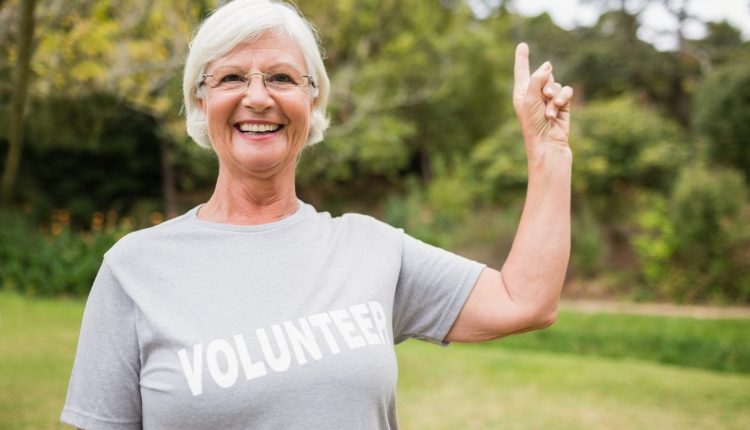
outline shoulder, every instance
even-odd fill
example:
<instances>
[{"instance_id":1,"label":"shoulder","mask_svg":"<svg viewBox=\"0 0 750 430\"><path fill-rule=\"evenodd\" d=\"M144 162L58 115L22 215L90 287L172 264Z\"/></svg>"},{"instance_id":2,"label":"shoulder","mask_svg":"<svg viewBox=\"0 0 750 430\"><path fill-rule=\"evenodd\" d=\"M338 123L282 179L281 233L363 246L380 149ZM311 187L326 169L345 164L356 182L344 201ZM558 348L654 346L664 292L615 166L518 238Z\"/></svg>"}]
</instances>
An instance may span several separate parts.
<instances>
[{"instance_id":1,"label":"shoulder","mask_svg":"<svg viewBox=\"0 0 750 430\"><path fill-rule=\"evenodd\" d=\"M317 225L331 243L345 246L349 248L362 248L377 252L391 252L402 249L403 245L404 231L378 219L372 216L358 213L346 213L339 216L332 216L325 212L319 212Z\"/></svg>"},{"instance_id":2,"label":"shoulder","mask_svg":"<svg viewBox=\"0 0 750 430\"><path fill-rule=\"evenodd\" d=\"M338 223L342 228L349 229L354 233L378 235L385 235L389 237L402 237L404 233L403 229L395 227L370 215L355 213L346 213L332 220Z\"/></svg>"}]
</instances>

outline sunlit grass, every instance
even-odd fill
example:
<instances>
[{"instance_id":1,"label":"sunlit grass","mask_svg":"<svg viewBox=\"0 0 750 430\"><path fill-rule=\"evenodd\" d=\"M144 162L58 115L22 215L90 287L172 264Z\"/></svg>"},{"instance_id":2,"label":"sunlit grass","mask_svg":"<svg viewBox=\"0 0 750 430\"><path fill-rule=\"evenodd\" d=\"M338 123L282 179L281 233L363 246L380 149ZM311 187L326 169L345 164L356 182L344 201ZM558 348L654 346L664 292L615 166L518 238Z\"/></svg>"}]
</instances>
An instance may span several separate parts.
<instances>
[{"instance_id":1,"label":"sunlit grass","mask_svg":"<svg viewBox=\"0 0 750 430\"><path fill-rule=\"evenodd\" d=\"M400 378L398 397L401 428L407 429L681 429L750 429L750 376L725 371L718 372L660 364L651 361L600 357L590 350L584 355L524 349L549 347L555 350L555 340L521 337L484 345L453 345L446 349L413 340L399 346ZM0 429L60 429L58 418L63 404L83 308L83 301L24 298L16 294L0 292ZM595 343L616 345L626 336L632 344L647 327L664 328L666 334L693 333L696 327L703 326L702 336L690 337L692 346L699 349L719 339L732 339L745 329L746 321L726 321L719 331L714 322L672 318L642 317L623 318L616 315L599 315L595 321L599 332ZM591 322L575 312L561 314L556 330L560 338L582 338ZM607 337L607 326L613 335ZM670 324L682 327L669 329Z\"/></svg>"},{"instance_id":2,"label":"sunlit grass","mask_svg":"<svg viewBox=\"0 0 750 430\"><path fill-rule=\"evenodd\" d=\"M609 359L600 357L491 348L473 345L453 345L446 350L416 342L408 342L398 348L400 364L399 399L399 416L403 429L593 429L627 430L638 429L714 429L737 430L750 428L750 377L739 375L668 366L630 359Z\"/></svg>"},{"instance_id":3,"label":"sunlit grass","mask_svg":"<svg viewBox=\"0 0 750 430\"><path fill-rule=\"evenodd\" d=\"M58 419L64 399L75 350L83 306L83 301L23 298L17 294L0 293L0 429L50 429L63 428Z\"/></svg>"}]
</instances>

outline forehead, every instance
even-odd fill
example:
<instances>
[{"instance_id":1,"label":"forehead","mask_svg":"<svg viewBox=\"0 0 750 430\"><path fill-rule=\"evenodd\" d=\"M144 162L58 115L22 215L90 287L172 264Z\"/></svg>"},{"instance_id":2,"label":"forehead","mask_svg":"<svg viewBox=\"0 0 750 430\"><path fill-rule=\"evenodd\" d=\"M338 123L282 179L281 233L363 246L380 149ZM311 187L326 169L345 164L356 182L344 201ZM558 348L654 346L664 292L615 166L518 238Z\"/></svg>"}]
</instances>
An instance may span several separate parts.
<instances>
[{"instance_id":1,"label":"forehead","mask_svg":"<svg viewBox=\"0 0 750 430\"><path fill-rule=\"evenodd\" d=\"M304 56L295 40L286 35L275 32L268 31L263 33L256 39L241 44L232 49L228 54L208 64L207 69L212 67L231 66L239 66L245 68L261 68L270 66L280 63L286 63L295 66L303 71L306 69Z\"/></svg>"}]
</instances>

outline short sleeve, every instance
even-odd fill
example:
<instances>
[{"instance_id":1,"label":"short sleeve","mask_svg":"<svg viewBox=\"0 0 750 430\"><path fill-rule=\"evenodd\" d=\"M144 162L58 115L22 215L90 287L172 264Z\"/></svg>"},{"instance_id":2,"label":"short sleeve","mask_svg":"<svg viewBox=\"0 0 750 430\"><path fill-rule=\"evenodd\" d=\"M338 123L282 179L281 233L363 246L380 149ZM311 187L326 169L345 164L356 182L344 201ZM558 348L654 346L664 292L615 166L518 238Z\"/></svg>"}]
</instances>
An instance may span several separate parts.
<instances>
[{"instance_id":1,"label":"short sleeve","mask_svg":"<svg viewBox=\"0 0 750 430\"><path fill-rule=\"evenodd\" d=\"M141 402L139 381L140 367L140 356L136 328L135 305L123 290L105 260L98 273L88 298L83 318L76 356L68 389L67 398L61 417L62 422L84 429L141 429Z\"/></svg>"},{"instance_id":2,"label":"short sleeve","mask_svg":"<svg viewBox=\"0 0 750 430\"><path fill-rule=\"evenodd\" d=\"M412 337L437 343L448 344L444 340L462 308L485 265L420 241L404 233L401 267L394 302L394 341L398 343Z\"/></svg>"}]
</instances>

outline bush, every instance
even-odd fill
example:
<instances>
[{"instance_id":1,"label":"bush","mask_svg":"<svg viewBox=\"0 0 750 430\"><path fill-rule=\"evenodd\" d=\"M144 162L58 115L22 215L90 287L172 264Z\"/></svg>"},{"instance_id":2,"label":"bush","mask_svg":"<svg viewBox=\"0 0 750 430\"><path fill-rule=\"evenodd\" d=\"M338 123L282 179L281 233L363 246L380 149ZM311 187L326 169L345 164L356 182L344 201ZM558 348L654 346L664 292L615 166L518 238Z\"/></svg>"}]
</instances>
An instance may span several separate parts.
<instances>
[{"instance_id":1,"label":"bush","mask_svg":"<svg viewBox=\"0 0 750 430\"><path fill-rule=\"evenodd\" d=\"M694 105L693 120L697 130L703 134L712 144L708 148L708 155L712 161L737 168L743 171L746 180L750 181L750 109L748 105L750 98L750 68L743 64L734 64L716 70L698 88Z\"/></svg>"},{"instance_id":2,"label":"bush","mask_svg":"<svg viewBox=\"0 0 750 430\"><path fill-rule=\"evenodd\" d=\"M579 110L571 131L571 145L575 158L573 184L573 191L602 199L605 203L604 211L611 216L613 202L624 201L622 191L634 188L667 191L676 173L690 154L684 144L685 138L677 124L630 97L621 97L615 99L590 103Z\"/></svg>"},{"instance_id":3,"label":"bush","mask_svg":"<svg viewBox=\"0 0 750 430\"><path fill-rule=\"evenodd\" d=\"M714 168L710 171L702 166L688 166L681 171L669 201L662 198L651 196L645 209L638 214L637 221L640 231L633 237L633 247L639 259L641 275L646 284L655 289L654 295L682 302L691 302L709 300L723 302L750 303L750 222L747 215L748 207L747 189L741 174L735 170Z\"/></svg>"},{"instance_id":4,"label":"bush","mask_svg":"<svg viewBox=\"0 0 750 430\"><path fill-rule=\"evenodd\" d=\"M748 199L747 188L740 173L732 169L714 169L710 171L701 167L690 167L682 170L671 199L671 205L675 226L674 244L676 262L689 269L691 281L705 289L706 297L716 296L734 301L750 302L750 260L747 255L750 248L750 223L747 216Z\"/></svg>"},{"instance_id":5,"label":"bush","mask_svg":"<svg viewBox=\"0 0 750 430\"><path fill-rule=\"evenodd\" d=\"M527 185L527 160L525 146L517 120L513 118L503 123L488 137L478 142L471 154L471 161L474 168L478 173L484 185L483 193L493 201L506 203L523 196Z\"/></svg>"},{"instance_id":6,"label":"bush","mask_svg":"<svg viewBox=\"0 0 750 430\"><path fill-rule=\"evenodd\" d=\"M592 278L600 274L604 267L604 263L608 257L609 251L602 229L588 208L584 207L573 214L572 221L572 237L570 263L570 269L575 276L587 279Z\"/></svg>"},{"instance_id":7,"label":"bush","mask_svg":"<svg viewBox=\"0 0 750 430\"><path fill-rule=\"evenodd\" d=\"M384 218L389 224L403 228L410 234L420 239L438 246L451 248L466 225L468 219L475 214L475 207L482 191L469 164L459 159L454 159L450 164L441 157L436 157L433 163L434 176L427 185L421 185L414 177L407 182L406 193L400 196L392 195L386 199L384 207Z\"/></svg>"},{"instance_id":8,"label":"bush","mask_svg":"<svg viewBox=\"0 0 750 430\"><path fill-rule=\"evenodd\" d=\"M108 217L100 213L95 214L91 232L75 232L70 227L70 212L58 210L53 213L53 221L46 227L37 227L17 213L0 212L0 289L19 291L29 295L57 296L66 295L82 296L87 294L93 282L105 251L132 228L127 219L117 222L115 214L110 213Z\"/></svg>"}]
</instances>

